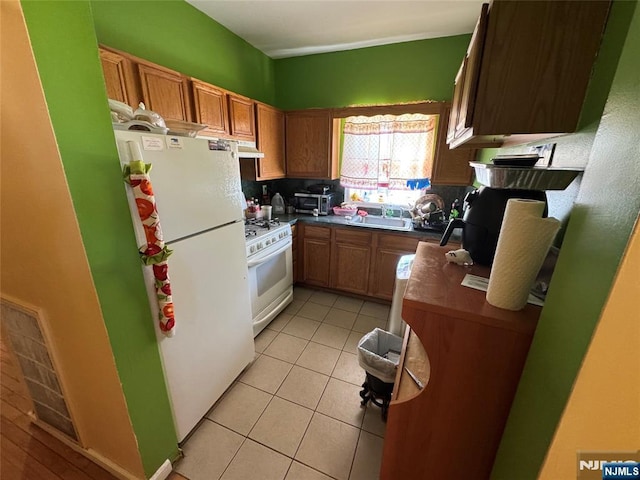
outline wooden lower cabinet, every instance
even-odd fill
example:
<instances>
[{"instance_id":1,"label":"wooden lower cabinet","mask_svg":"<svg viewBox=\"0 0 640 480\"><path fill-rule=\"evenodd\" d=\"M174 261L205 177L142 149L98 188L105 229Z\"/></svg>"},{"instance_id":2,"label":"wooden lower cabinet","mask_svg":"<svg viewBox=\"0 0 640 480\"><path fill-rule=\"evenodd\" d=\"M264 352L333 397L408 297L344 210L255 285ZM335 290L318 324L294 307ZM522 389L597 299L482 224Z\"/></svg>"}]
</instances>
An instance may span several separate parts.
<instances>
[{"instance_id":1,"label":"wooden lower cabinet","mask_svg":"<svg viewBox=\"0 0 640 480\"><path fill-rule=\"evenodd\" d=\"M369 275L371 260L371 246L373 234L369 232L357 231L353 229L335 229L331 264L332 264L331 287L340 290L364 295L368 294Z\"/></svg>"},{"instance_id":2,"label":"wooden lower cabinet","mask_svg":"<svg viewBox=\"0 0 640 480\"><path fill-rule=\"evenodd\" d=\"M374 266L369 281L369 295L380 299L391 300L393 295L397 263L401 256L414 253L420 240L415 237L405 237L398 235L379 234L374 259Z\"/></svg>"},{"instance_id":3,"label":"wooden lower cabinet","mask_svg":"<svg viewBox=\"0 0 640 480\"><path fill-rule=\"evenodd\" d=\"M488 479L541 310L538 306L529 305L517 312L497 308L487 304L485 292L461 286L462 279L468 273L488 278L490 269L478 265L468 268L446 263L444 255L450 248L420 242L403 300L403 316L408 326L396 375L392 400L388 414L380 476L380 480ZM405 367L426 385L420 390L407 373Z\"/></svg>"},{"instance_id":4,"label":"wooden lower cabinet","mask_svg":"<svg viewBox=\"0 0 640 480\"><path fill-rule=\"evenodd\" d=\"M299 246L298 256L301 269L298 269L297 280L305 284L325 287L340 291L387 300L392 300L397 262L401 256L414 253L420 241L438 241L431 236L418 237L401 233L387 233L383 231L362 229L357 227L325 226L320 227L299 222Z\"/></svg>"},{"instance_id":5,"label":"wooden lower cabinet","mask_svg":"<svg viewBox=\"0 0 640 480\"><path fill-rule=\"evenodd\" d=\"M303 261L302 282L311 285L326 287L330 287L330 269L331 247L331 229L327 227L307 226L305 225L302 230L303 235L302 240Z\"/></svg>"}]
</instances>

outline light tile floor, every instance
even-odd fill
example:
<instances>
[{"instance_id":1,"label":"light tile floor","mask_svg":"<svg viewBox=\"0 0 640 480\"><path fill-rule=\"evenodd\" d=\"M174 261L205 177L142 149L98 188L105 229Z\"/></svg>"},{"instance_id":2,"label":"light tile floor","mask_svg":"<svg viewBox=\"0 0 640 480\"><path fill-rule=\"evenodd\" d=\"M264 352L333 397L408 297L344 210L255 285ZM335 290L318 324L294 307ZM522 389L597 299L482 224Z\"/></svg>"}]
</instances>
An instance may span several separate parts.
<instances>
[{"instance_id":1,"label":"light tile floor","mask_svg":"<svg viewBox=\"0 0 640 480\"><path fill-rule=\"evenodd\" d=\"M175 465L175 470L190 480L328 480L373 480L378 479L385 427L378 406L361 407L359 394L365 375L357 360L357 343L364 334L376 327L386 328L389 306L303 288L295 288L293 301L256 339L256 359L215 405L198 428L183 446L184 458Z\"/></svg>"}]
</instances>

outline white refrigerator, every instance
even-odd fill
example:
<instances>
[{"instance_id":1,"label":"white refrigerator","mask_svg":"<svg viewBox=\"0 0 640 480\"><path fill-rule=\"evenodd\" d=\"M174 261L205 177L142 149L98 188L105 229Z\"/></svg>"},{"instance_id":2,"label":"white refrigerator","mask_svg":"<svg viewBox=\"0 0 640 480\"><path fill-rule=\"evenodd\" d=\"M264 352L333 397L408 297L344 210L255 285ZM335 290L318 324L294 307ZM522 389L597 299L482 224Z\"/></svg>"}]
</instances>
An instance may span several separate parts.
<instances>
[{"instance_id":1,"label":"white refrigerator","mask_svg":"<svg viewBox=\"0 0 640 480\"><path fill-rule=\"evenodd\" d=\"M235 152L210 150L209 140L126 131L115 131L121 164L126 165L131 159L129 142L138 142L144 162L152 164L150 176L165 243L173 252L168 261L175 316L175 336L168 338L163 335L157 324L158 310L151 267L142 266L153 318L140 320L154 322L179 443L183 440L254 357L254 350L245 247L243 212L245 204L240 182L239 162ZM126 186L138 246L147 244L132 191Z\"/></svg>"}]
</instances>

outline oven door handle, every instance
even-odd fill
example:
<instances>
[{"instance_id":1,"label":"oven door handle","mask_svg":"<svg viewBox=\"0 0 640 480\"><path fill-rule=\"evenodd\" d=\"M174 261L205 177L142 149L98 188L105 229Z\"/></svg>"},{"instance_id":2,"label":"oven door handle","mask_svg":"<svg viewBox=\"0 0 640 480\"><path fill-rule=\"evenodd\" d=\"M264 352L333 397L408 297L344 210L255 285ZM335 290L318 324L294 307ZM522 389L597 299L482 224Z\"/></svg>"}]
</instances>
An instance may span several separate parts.
<instances>
[{"instance_id":1,"label":"oven door handle","mask_svg":"<svg viewBox=\"0 0 640 480\"><path fill-rule=\"evenodd\" d=\"M280 254L292 246L292 242L289 238L285 245L277 250L264 257L259 258L248 262L248 266L249 268L257 266L263 263Z\"/></svg>"}]
</instances>

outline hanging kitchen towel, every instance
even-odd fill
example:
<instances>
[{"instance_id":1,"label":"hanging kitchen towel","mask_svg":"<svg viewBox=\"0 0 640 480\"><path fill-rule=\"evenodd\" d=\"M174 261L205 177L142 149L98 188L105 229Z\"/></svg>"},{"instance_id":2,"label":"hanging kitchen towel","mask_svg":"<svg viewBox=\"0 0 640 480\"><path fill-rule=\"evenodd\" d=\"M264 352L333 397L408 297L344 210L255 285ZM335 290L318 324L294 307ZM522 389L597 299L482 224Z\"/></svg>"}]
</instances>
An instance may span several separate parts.
<instances>
[{"instance_id":1,"label":"hanging kitchen towel","mask_svg":"<svg viewBox=\"0 0 640 480\"><path fill-rule=\"evenodd\" d=\"M560 222L554 218L541 218L544 208L544 202L534 200L516 199L509 199L507 205L497 244L496 252L490 275L486 298L491 305L508 310L520 310L526 305L530 290L546 256L553 240L560 226Z\"/></svg>"},{"instance_id":2,"label":"hanging kitchen towel","mask_svg":"<svg viewBox=\"0 0 640 480\"><path fill-rule=\"evenodd\" d=\"M168 269L167 258L173 253L164 243L159 217L151 183L148 173L151 168L151 164L146 164L141 160L132 160L123 170L125 181L131 186L146 239L146 244L141 246L139 250L142 262L146 265L152 267L159 312L159 328L165 336L172 337L175 333L175 320ZM134 142L129 142L133 158L141 158L138 145ZM130 144L136 145L137 149Z\"/></svg>"}]
</instances>

